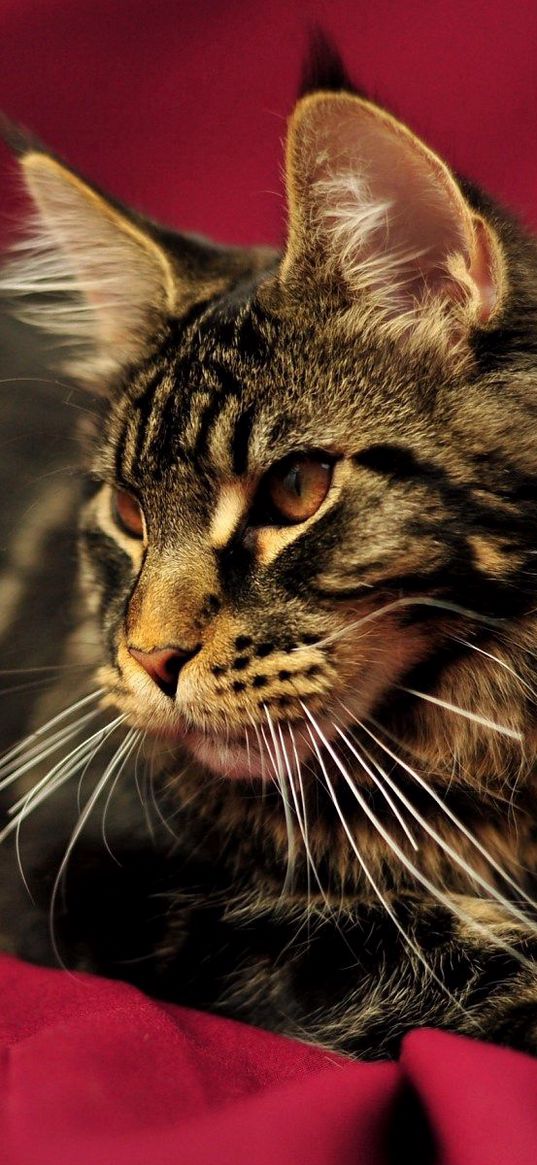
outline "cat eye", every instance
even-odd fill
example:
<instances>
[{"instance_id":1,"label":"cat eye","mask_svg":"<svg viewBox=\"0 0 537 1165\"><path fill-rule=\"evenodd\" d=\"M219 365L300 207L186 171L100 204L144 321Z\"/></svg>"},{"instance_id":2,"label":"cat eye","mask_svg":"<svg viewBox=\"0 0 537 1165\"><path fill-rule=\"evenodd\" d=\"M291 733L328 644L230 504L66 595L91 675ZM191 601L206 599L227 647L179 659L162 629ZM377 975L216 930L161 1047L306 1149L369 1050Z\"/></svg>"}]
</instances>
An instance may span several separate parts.
<instances>
[{"instance_id":1,"label":"cat eye","mask_svg":"<svg viewBox=\"0 0 537 1165\"><path fill-rule=\"evenodd\" d=\"M113 491L113 502L112 500L114 518L121 529L122 529L132 537L140 539L144 537L144 523L143 512L139 504L133 496L124 490L118 488Z\"/></svg>"},{"instance_id":2,"label":"cat eye","mask_svg":"<svg viewBox=\"0 0 537 1165\"><path fill-rule=\"evenodd\" d=\"M294 454L286 458L270 470L263 482L259 500L256 524L288 525L301 523L314 515L326 498L332 479L334 460L330 455L324 453Z\"/></svg>"}]
</instances>

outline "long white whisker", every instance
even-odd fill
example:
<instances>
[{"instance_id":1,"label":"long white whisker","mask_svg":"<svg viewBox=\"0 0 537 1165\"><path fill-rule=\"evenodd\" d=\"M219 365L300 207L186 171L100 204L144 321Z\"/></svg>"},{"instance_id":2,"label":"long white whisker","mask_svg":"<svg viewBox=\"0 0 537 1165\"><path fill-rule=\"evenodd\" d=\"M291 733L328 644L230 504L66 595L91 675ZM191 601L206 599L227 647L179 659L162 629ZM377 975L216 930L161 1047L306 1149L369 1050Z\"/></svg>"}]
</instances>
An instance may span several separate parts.
<instances>
[{"instance_id":1,"label":"long white whisker","mask_svg":"<svg viewBox=\"0 0 537 1165\"><path fill-rule=\"evenodd\" d=\"M249 735L248 730L245 726L244 731L245 745L247 756L247 761L248 769L250 777L252 776L251 753Z\"/></svg>"},{"instance_id":2,"label":"long white whisker","mask_svg":"<svg viewBox=\"0 0 537 1165\"><path fill-rule=\"evenodd\" d=\"M259 728L252 715L249 716L256 737L261 765L261 774L260 774L262 785L262 796L264 796L266 783L265 777L266 773L265 764L265 759L262 740Z\"/></svg>"},{"instance_id":3,"label":"long white whisker","mask_svg":"<svg viewBox=\"0 0 537 1165\"><path fill-rule=\"evenodd\" d=\"M286 872L282 890L282 897L286 894L292 885L295 862L295 835L291 809L287 795L285 775L280 751L272 719L267 707L263 704L263 709L269 726L274 748L274 771L280 790L284 812L287 835L287 859Z\"/></svg>"},{"instance_id":4,"label":"long white whisker","mask_svg":"<svg viewBox=\"0 0 537 1165\"><path fill-rule=\"evenodd\" d=\"M471 832L424 778L399 757L377 736L362 722L356 721L357 725L399 766L413 778L416 782L432 799L452 822L460 832L464 835L502 879L508 883L518 896L524 899L533 910L537 913L537 904L509 874L478 839ZM526 917L522 916L527 921Z\"/></svg>"},{"instance_id":5,"label":"long white whisker","mask_svg":"<svg viewBox=\"0 0 537 1165\"><path fill-rule=\"evenodd\" d=\"M54 929L54 912L60 885L72 852L85 825L88 820L95 805L104 789L114 773L121 755L121 744L113 757L106 767L104 772L98 781L83 810L71 835L57 873L51 895L49 916L50 920L50 936L52 948L59 963L63 966L63 962L57 944ZM127 718L123 716L117 720L123 720Z\"/></svg>"},{"instance_id":6,"label":"long white whisker","mask_svg":"<svg viewBox=\"0 0 537 1165\"><path fill-rule=\"evenodd\" d=\"M402 803L426 832L440 847L467 875L474 882L491 897L511 913L517 920L529 924L527 917L500 894L488 880L484 878L446 841L438 833L426 820L402 792L380 764L374 761L389 786ZM370 773L370 770L350 740L340 729L336 729L351 752ZM368 758L372 763L372 758L365 749ZM531 924L537 931L537 925Z\"/></svg>"},{"instance_id":7,"label":"long white whisker","mask_svg":"<svg viewBox=\"0 0 537 1165\"><path fill-rule=\"evenodd\" d=\"M4 754L0 761L0 771L16 756L34 742L38 740L47 733L56 725L90 702L98 699L103 693L105 688L100 688L79 700L53 717L46 723L19 742Z\"/></svg>"},{"instance_id":8,"label":"long white whisker","mask_svg":"<svg viewBox=\"0 0 537 1165\"><path fill-rule=\"evenodd\" d=\"M150 837L154 840L154 829L146 798L144 797L140 783L139 772L140 755L147 735L147 729L142 734L135 758L134 767L134 780L136 789L144 815Z\"/></svg>"},{"instance_id":9,"label":"long white whisker","mask_svg":"<svg viewBox=\"0 0 537 1165\"><path fill-rule=\"evenodd\" d=\"M533 687L517 673L513 667L504 660L494 654L467 640L452 634L451 638L465 646L489 659L505 670L516 679L518 683L530 693L535 698L537 693Z\"/></svg>"},{"instance_id":10,"label":"long white whisker","mask_svg":"<svg viewBox=\"0 0 537 1165\"><path fill-rule=\"evenodd\" d=\"M307 910L309 910L311 894L310 879L310 864L312 869L314 868L310 851L306 824L302 817L300 809L289 756L284 740L282 727L280 722L277 723L278 733L280 743L281 753L283 757L289 786L296 816L303 841L306 858L307 898Z\"/></svg>"},{"instance_id":11,"label":"long white whisker","mask_svg":"<svg viewBox=\"0 0 537 1165\"><path fill-rule=\"evenodd\" d=\"M356 787L345 766L320 728L307 707L301 702L305 714L312 724L361 808L386 843L399 859L408 872L435 898L451 912L463 919L472 929L486 936L488 940L505 949L514 957L525 966L531 966L530 962L522 955L470 915L448 895L443 893L407 856L396 841L388 832ZM512 908L512 912L527 926L529 920L521 913Z\"/></svg>"},{"instance_id":12,"label":"long white whisker","mask_svg":"<svg viewBox=\"0 0 537 1165\"><path fill-rule=\"evenodd\" d=\"M416 956L426 971L437 984L443 993L465 1014L465 1010L460 1001L453 995L428 963L419 946L411 939L398 919L396 914L375 880L358 848L346 821L338 801L318 744L313 734L310 724L306 725L315 752L335 808L351 847L367 880L371 886L378 900L409 948ZM325 739L316 721L310 714L312 725L325 743ZM358 792L352 781L348 781L355 796ZM358 795L357 800L362 806L363 799ZM372 815L366 810L368 816Z\"/></svg>"},{"instance_id":13,"label":"long white whisker","mask_svg":"<svg viewBox=\"0 0 537 1165\"><path fill-rule=\"evenodd\" d=\"M322 647L348 634L354 630L388 614L396 610L412 606L424 606L436 608L466 617L493 627L502 626L504 620L484 616L453 603L436 600L428 596L408 596L389 602L321 639L312 644L300 645L292 650L297 651Z\"/></svg>"},{"instance_id":14,"label":"long white whisker","mask_svg":"<svg viewBox=\"0 0 537 1165\"><path fill-rule=\"evenodd\" d=\"M34 807L44 799L40 794L46 790L47 797L51 786L56 787L56 781L62 782L80 767L90 752L96 739L103 739L126 717L122 716L99 730L80 744L65 757L54 765L33 787L7 810L12 819L0 834L0 843L12 830L16 825L19 809L25 818Z\"/></svg>"},{"instance_id":15,"label":"long white whisker","mask_svg":"<svg viewBox=\"0 0 537 1165\"><path fill-rule=\"evenodd\" d=\"M394 801L378 776L368 765L364 763L361 757L354 750L354 755L375 785L379 790L407 837L416 852L419 848L418 844ZM334 724L337 733L350 745L340 727ZM382 772L379 765L379 772Z\"/></svg>"},{"instance_id":16,"label":"long white whisker","mask_svg":"<svg viewBox=\"0 0 537 1165\"><path fill-rule=\"evenodd\" d=\"M295 811L303 839L306 856L307 904L309 909L311 898L311 885L310 872L311 870L326 904L328 904L316 867L309 842L307 813L304 788L296 743L291 723L288 723L287 728L294 759L294 767L300 793L301 809L299 806L295 784L291 772L291 766L287 750L284 750L289 773L289 781L295 806ZM279 733L283 737L282 725L279 725Z\"/></svg>"},{"instance_id":17,"label":"long white whisker","mask_svg":"<svg viewBox=\"0 0 537 1165\"><path fill-rule=\"evenodd\" d=\"M452 712L462 717L507 737L522 741L522 734L516 730L504 725L500 725L481 715L459 707L441 698L409 688L397 684L399 690L430 703Z\"/></svg>"},{"instance_id":18,"label":"long white whisker","mask_svg":"<svg viewBox=\"0 0 537 1165\"><path fill-rule=\"evenodd\" d=\"M17 807L22 806L18 816L12 820L0 836L0 841L15 828L15 847L18 866L22 881L32 901L34 900L23 869L21 850L21 828L24 821L39 805L43 803L82 768L84 773L106 740L115 730L119 720L115 720L94 734L53 769L18 802L18 806L12 806L9 812L14 813Z\"/></svg>"},{"instance_id":19,"label":"long white whisker","mask_svg":"<svg viewBox=\"0 0 537 1165\"><path fill-rule=\"evenodd\" d=\"M106 830L106 819L112 796L131 755L142 734L141 730L134 728L127 735L119 751L121 755L121 762L117 771L113 779L105 802L102 821L102 837L104 845L111 858L119 865L121 865L113 853L107 839Z\"/></svg>"},{"instance_id":20,"label":"long white whisker","mask_svg":"<svg viewBox=\"0 0 537 1165\"><path fill-rule=\"evenodd\" d=\"M43 740L37 745L17 758L13 765L13 770L0 781L0 790L3 790L16 781L25 773L39 764L71 740L80 735L81 729L100 714L99 708L79 718L75 723L63 728L54 734L54 740L50 743L46 742L45 748Z\"/></svg>"}]
</instances>

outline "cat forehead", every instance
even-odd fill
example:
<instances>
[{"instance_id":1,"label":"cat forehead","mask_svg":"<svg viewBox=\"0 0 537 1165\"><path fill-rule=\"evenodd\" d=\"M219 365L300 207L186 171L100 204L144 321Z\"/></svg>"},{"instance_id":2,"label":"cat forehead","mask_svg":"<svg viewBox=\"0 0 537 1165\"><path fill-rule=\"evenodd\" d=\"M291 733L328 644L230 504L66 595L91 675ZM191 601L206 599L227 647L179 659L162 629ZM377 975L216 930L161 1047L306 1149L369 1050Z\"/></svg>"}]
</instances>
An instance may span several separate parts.
<instances>
[{"instance_id":1,"label":"cat forehead","mask_svg":"<svg viewBox=\"0 0 537 1165\"><path fill-rule=\"evenodd\" d=\"M187 320L172 320L152 355L132 373L109 416L105 441L116 476L128 484L164 479L169 469L183 480L205 473L227 478L265 472L271 463L294 451L321 448L351 452L354 441L374 440L381 426L387 431L416 421L426 383L435 393L444 372L429 358L421 364L402 359L399 352L368 329L353 327L350 333L311 303L287 304L278 313L265 308L262 292L242 289L196 309Z\"/></svg>"}]
</instances>

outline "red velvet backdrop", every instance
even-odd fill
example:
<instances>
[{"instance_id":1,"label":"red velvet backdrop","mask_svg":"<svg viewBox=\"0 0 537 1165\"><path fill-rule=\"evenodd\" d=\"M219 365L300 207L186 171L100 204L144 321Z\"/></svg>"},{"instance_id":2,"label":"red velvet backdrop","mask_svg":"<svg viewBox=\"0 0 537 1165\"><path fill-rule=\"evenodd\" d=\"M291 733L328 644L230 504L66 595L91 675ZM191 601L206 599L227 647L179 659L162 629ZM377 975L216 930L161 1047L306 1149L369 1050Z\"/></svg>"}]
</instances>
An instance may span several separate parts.
<instances>
[{"instance_id":1,"label":"red velvet backdrop","mask_svg":"<svg viewBox=\"0 0 537 1165\"><path fill-rule=\"evenodd\" d=\"M291 4L286 0L0 0L0 104L100 185L159 219L230 241L276 241L282 236L281 141L293 96L308 24L318 20L337 37L356 80L405 118L455 166L487 187L537 226L537 152L535 145L537 6L533 0L473 0L431 3L427 0L337 0ZM209 1165L360 1165L387 1165L412 1159L413 1165L530 1165L537 1160L537 1063L515 1054L436 1033L414 1032L406 1041L400 1065L354 1065L238 1025L151 1003L128 987L31 969L6 958L0 960L0 1153L6 1165ZM13 166L1 157L2 222L12 219Z\"/></svg>"}]
</instances>

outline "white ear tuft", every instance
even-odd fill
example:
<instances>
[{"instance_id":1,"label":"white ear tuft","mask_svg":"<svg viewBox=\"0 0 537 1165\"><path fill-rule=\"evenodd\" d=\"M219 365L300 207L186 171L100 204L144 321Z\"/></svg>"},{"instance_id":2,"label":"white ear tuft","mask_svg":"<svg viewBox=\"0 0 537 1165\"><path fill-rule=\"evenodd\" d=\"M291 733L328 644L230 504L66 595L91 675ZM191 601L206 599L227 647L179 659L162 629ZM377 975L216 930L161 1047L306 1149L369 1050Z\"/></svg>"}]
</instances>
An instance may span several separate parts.
<instances>
[{"instance_id":1,"label":"white ear tuft","mask_svg":"<svg viewBox=\"0 0 537 1165\"><path fill-rule=\"evenodd\" d=\"M500 244L490 226L468 206L456 181L444 163L405 127L380 108L351 94L316 93L300 101L290 122L287 152L287 178L290 220L288 249L282 266L282 280L304 283L304 274L333 283L351 303L360 297L381 315L395 336L435 322L455 344L474 325L484 325L500 307L504 284L504 266Z\"/></svg>"},{"instance_id":2,"label":"white ear tuft","mask_svg":"<svg viewBox=\"0 0 537 1165\"><path fill-rule=\"evenodd\" d=\"M72 173L46 154L31 151L20 160L24 177L35 208L27 237L13 248L12 257L0 274L0 294L17 300L18 315L63 341L71 352L66 368L80 378L93 381L110 376L142 354L161 316L174 310L175 301L175 276L168 257L155 240Z\"/></svg>"}]
</instances>

